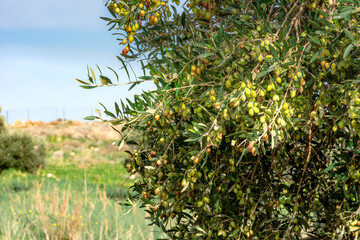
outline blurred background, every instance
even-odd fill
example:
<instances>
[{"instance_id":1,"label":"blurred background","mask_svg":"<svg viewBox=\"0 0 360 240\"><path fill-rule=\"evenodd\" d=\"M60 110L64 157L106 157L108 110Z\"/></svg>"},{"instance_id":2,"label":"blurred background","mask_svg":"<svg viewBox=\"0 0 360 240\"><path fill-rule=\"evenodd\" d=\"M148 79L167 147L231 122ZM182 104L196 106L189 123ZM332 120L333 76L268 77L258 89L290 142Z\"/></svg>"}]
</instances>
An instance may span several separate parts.
<instances>
[{"instance_id":1,"label":"blurred background","mask_svg":"<svg viewBox=\"0 0 360 240\"><path fill-rule=\"evenodd\" d=\"M114 74L105 68L109 66L118 72L121 82L128 82L127 74L120 69L121 63L117 60L116 55L120 55L122 49L104 22L99 16L109 16L107 10L104 6L105 2L101 0L91 1L79 0L75 1L67 0L59 1L37 0L19 2L11 0L6 1L0 1L0 105L3 109L2 115L7 116L6 123L12 123L18 119L22 121L33 120L50 121L59 119L76 120L81 119L92 114L95 108L102 109L98 101L113 110L114 102L121 99L130 98L135 94L153 87L150 83L138 85L129 93L128 86L114 87L107 87L90 90L81 89L75 78L87 80L87 65L97 71L96 64L100 67L104 75L114 79ZM131 65L136 73L140 71L140 64L134 63Z\"/></svg>"},{"instance_id":2,"label":"blurred background","mask_svg":"<svg viewBox=\"0 0 360 240\"><path fill-rule=\"evenodd\" d=\"M156 239L165 237L158 228L147 226L145 210L137 207L122 207L118 202L124 202L128 194L128 189L138 176L130 176L124 166L130 155L124 151L132 148L126 145L119 149L118 140L122 137L107 124L91 121L83 121L84 116L97 115L95 109L103 110L99 102L105 105L109 111L114 111L114 103L127 98L132 99L134 94L153 88L151 84L142 84L129 91L130 86L105 87L89 90L80 88L76 78L87 81L87 66L92 68L98 75L97 64L105 75L113 80L117 79L107 66L117 71L121 84L129 81L126 73L120 69L123 65L115 58L123 51L115 37L100 17L108 15L104 0L64 0L60 1L44 0L19 1L9 0L0 0L0 106L2 110L0 116L0 216L0 239ZM132 63L133 72L143 72L140 68L141 64ZM8 124L3 125L3 116Z\"/></svg>"},{"instance_id":3,"label":"blurred background","mask_svg":"<svg viewBox=\"0 0 360 240\"><path fill-rule=\"evenodd\" d=\"M5 109L2 113L5 118L7 124L11 124L18 120L22 122L29 121L29 120L36 121L41 121L48 122L57 120L61 119L62 120L80 120L87 116L93 116L95 113L93 109L96 107L88 106L69 107L47 106L42 107L25 107L19 108Z\"/></svg>"}]
</instances>

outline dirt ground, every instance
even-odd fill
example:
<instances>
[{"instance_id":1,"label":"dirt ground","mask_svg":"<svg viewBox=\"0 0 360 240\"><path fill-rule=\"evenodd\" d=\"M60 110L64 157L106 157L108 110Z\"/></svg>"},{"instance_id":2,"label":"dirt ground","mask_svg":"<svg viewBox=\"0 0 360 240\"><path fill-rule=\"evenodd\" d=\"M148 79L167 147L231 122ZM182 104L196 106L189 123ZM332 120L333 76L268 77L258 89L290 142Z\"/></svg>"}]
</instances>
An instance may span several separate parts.
<instances>
[{"instance_id":1,"label":"dirt ground","mask_svg":"<svg viewBox=\"0 0 360 240\"><path fill-rule=\"evenodd\" d=\"M37 136L52 136L65 137L77 139L81 139L85 138L89 140L99 141L110 140L117 140L121 137L116 131L112 129L110 125L100 122L92 122L70 121L54 121L49 123L40 121L30 121L24 122L16 121L15 123L9 126L11 128L20 129L32 135Z\"/></svg>"}]
</instances>

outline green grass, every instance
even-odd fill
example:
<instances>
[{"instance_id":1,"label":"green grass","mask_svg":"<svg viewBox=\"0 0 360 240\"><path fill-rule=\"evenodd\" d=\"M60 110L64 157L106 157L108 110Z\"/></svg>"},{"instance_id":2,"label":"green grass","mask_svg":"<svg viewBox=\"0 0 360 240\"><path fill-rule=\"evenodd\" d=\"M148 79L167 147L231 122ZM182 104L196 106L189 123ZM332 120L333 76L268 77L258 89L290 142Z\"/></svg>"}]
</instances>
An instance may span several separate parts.
<instances>
[{"instance_id":1,"label":"green grass","mask_svg":"<svg viewBox=\"0 0 360 240\"><path fill-rule=\"evenodd\" d=\"M86 179L87 182L95 184L110 185L128 186L133 181L128 179L128 174L125 169L121 163L116 164L108 163L99 163L81 168L79 168L77 164L61 165L49 165L46 169L42 171L42 174L51 174L58 178L70 180L73 182L77 182L78 181L82 182Z\"/></svg>"},{"instance_id":2,"label":"green grass","mask_svg":"<svg viewBox=\"0 0 360 240\"><path fill-rule=\"evenodd\" d=\"M154 239L164 237L159 230L147 226L144 211L135 207L127 214L128 208L121 207L118 203L125 197L126 186L130 180L125 179L124 170L121 164L114 164L100 163L84 169L74 165L59 166L49 165L47 169L40 170L34 175L20 172L12 169L4 171L0 178L0 233L0 239L130 239Z\"/></svg>"},{"instance_id":3,"label":"green grass","mask_svg":"<svg viewBox=\"0 0 360 240\"><path fill-rule=\"evenodd\" d=\"M117 151L117 147L111 146L112 140L94 141L86 139L74 139L70 137L47 136L45 140L47 145L48 157L45 168L39 170L34 174L30 174L11 169L4 170L0 176L0 239L57 239L61 240L70 239L124 239L133 240L167 238L158 228L150 227L145 219L145 210L137 207L126 208L118 204L126 199L128 188L133 182L123 165L129 154ZM61 151L63 156L54 158L52 157L55 151Z\"/></svg>"}]
</instances>

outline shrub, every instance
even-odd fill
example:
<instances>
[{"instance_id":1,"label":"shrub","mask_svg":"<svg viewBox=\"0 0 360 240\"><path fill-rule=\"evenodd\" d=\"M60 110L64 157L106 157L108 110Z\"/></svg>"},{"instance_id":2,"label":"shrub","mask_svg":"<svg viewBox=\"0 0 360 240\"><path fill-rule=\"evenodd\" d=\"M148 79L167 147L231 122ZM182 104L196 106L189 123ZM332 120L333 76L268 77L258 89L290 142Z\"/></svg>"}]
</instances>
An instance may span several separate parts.
<instances>
[{"instance_id":1,"label":"shrub","mask_svg":"<svg viewBox=\"0 0 360 240\"><path fill-rule=\"evenodd\" d=\"M108 1L108 7L113 17L104 18L119 35L125 35L121 42L126 46L119 58L128 72L124 60L144 60L143 69L151 73L131 83L131 88L143 81L154 81L156 89L136 96L126 104L115 104L115 114L105 109L105 114L114 118L113 124L124 123L123 133L136 129L143 132L143 136L136 140L137 149L131 153L132 158L127 167L129 172L145 171L142 180L135 183L133 187L144 204L149 206L150 220L162 228L173 239L300 239L302 230L314 237L333 239L355 237L359 232L360 129L359 58L360 50L359 1L338 0L334 1L281 0L277 1L217 0L187 1L182 13L171 14L168 1ZM101 84L97 82L93 70L87 82L79 80L85 89L106 85L122 85L100 74ZM129 135L125 134L119 145L123 144Z\"/></svg>"},{"instance_id":2,"label":"shrub","mask_svg":"<svg viewBox=\"0 0 360 240\"><path fill-rule=\"evenodd\" d=\"M40 167L44 166L44 160L46 155L45 146L44 144L25 133L10 133L0 134L0 172L4 170L9 168L13 168L33 173Z\"/></svg>"},{"instance_id":3,"label":"shrub","mask_svg":"<svg viewBox=\"0 0 360 240\"><path fill-rule=\"evenodd\" d=\"M46 155L45 146L43 143L36 139L25 133L15 132L10 132L6 130L3 117L0 114L0 173L6 169L13 168L33 173L38 168L44 165L44 160ZM1 113L1 107L0 110Z\"/></svg>"},{"instance_id":4,"label":"shrub","mask_svg":"<svg viewBox=\"0 0 360 240\"><path fill-rule=\"evenodd\" d=\"M3 116L1 114L0 117L0 133L4 132L5 130L5 120ZM2 109L0 106L0 114L2 110Z\"/></svg>"}]
</instances>

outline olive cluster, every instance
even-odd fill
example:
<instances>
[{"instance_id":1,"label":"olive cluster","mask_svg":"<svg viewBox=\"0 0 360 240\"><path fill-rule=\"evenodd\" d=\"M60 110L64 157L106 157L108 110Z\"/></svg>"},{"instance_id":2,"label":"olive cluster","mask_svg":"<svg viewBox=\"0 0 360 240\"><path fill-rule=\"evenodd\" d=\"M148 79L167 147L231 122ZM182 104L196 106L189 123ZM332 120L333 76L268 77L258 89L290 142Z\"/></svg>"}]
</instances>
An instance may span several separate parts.
<instances>
[{"instance_id":1,"label":"olive cluster","mask_svg":"<svg viewBox=\"0 0 360 240\"><path fill-rule=\"evenodd\" d=\"M127 35L127 38L123 39L122 43L125 47L122 52L123 55L126 56L130 50L130 44L134 41L134 37L136 33L141 27L144 21L146 21L151 24L159 24L159 22L164 10L168 17L170 17L171 13L166 1L156 0L143 0L134 2L134 1L127 0L123 1L112 0L108 2L108 9L120 19L126 18L123 28ZM171 0L179 5L180 1L178 0Z\"/></svg>"}]
</instances>

